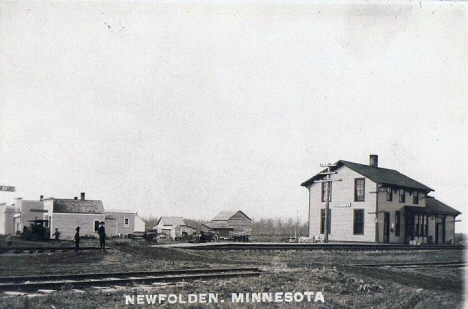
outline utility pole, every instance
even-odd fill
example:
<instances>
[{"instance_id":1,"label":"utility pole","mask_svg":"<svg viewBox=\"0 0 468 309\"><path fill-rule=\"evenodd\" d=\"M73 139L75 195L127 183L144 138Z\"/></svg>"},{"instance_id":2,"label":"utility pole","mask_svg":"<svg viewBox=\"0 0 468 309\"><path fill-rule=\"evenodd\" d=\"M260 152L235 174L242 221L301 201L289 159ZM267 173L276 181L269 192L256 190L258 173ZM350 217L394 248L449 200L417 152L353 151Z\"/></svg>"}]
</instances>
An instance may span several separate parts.
<instances>
[{"instance_id":1,"label":"utility pole","mask_svg":"<svg viewBox=\"0 0 468 309\"><path fill-rule=\"evenodd\" d=\"M325 202L324 235L324 242L328 244L329 224L329 219L330 205L329 207L330 199L330 184L335 181L341 181L341 179L332 179L330 175L337 174L336 170L335 172L331 172L331 167L336 167L336 164L332 164L328 163L330 164L322 164L319 166L323 167L327 167L326 171L323 171L318 174L326 175L325 179L315 181L313 182L320 183L326 183Z\"/></svg>"}]
</instances>

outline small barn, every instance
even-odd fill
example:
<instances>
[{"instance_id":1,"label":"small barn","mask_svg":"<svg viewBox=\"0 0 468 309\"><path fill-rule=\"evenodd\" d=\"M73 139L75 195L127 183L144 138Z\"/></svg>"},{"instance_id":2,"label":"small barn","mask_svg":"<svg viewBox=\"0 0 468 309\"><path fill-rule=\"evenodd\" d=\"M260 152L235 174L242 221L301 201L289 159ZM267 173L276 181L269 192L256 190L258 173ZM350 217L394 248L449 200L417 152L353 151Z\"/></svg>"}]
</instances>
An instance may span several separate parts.
<instances>
[{"instance_id":1,"label":"small barn","mask_svg":"<svg viewBox=\"0 0 468 309\"><path fill-rule=\"evenodd\" d=\"M182 217L166 217L162 216L159 220L157 224L153 229L157 230L158 234L165 234L169 236L173 239L181 236L185 233L189 236L198 230L194 227L188 225Z\"/></svg>"},{"instance_id":2,"label":"small barn","mask_svg":"<svg viewBox=\"0 0 468 309\"><path fill-rule=\"evenodd\" d=\"M231 232L236 233L251 233L252 227L252 220L244 212L240 211L222 211L209 222L204 224L203 225L203 231L213 231L217 233L222 237L228 237Z\"/></svg>"}]
</instances>

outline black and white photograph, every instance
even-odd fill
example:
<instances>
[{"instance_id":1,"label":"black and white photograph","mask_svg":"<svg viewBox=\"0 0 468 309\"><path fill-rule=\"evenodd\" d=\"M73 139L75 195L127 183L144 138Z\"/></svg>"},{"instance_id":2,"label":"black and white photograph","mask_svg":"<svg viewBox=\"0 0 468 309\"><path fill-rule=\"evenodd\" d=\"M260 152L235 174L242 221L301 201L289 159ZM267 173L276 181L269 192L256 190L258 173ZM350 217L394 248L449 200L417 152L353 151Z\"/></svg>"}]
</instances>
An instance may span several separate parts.
<instances>
[{"instance_id":1,"label":"black and white photograph","mask_svg":"<svg viewBox=\"0 0 468 309\"><path fill-rule=\"evenodd\" d=\"M0 308L80 309L185 308L468 309L467 269L468 207L462 196L468 193L468 1L378 1L272 0L263 1L99 0L5 0L0 2Z\"/></svg>"}]
</instances>

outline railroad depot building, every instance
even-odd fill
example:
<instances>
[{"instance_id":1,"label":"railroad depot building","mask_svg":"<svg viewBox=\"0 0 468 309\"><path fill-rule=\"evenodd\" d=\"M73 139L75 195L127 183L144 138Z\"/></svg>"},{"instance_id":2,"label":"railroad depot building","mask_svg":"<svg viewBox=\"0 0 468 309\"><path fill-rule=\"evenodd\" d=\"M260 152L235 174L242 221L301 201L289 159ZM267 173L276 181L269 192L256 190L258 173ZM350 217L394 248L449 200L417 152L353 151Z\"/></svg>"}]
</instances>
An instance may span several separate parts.
<instances>
[{"instance_id":1,"label":"railroad depot building","mask_svg":"<svg viewBox=\"0 0 468 309\"><path fill-rule=\"evenodd\" d=\"M330 182L329 203L330 210L328 223L329 241L392 243L424 243L445 244L454 242L455 230L455 218L461 213L438 200L428 195L433 189L395 170L378 167L378 155L371 155L369 165L360 164L342 160L338 161L330 170L337 173L330 178L342 180ZM309 190L309 236L324 236L325 228L326 181L327 175L322 174L326 169L301 184Z\"/></svg>"}]
</instances>

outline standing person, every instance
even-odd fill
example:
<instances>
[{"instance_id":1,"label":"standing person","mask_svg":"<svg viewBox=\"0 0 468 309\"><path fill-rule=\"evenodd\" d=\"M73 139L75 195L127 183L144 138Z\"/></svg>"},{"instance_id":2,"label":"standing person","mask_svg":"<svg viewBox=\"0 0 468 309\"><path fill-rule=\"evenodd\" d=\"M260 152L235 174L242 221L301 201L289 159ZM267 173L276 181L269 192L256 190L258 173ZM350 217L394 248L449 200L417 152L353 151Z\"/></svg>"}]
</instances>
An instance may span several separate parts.
<instances>
[{"instance_id":1,"label":"standing person","mask_svg":"<svg viewBox=\"0 0 468 309\"><path fill-rule=\"evenodd\" d=\"M58 242L59 242L60 231L59 233L58 228L56 228L54 234L53 232L52 236L55 236L55 241Z\"/></svg>"},{"instance_id":2,"label":"standing person","mask_svg":"<svg viewBox=\"0 0 468 309\"><path fill-rule=\"evenodd\" d=\"M76 230L75 237L74 235L75 245L75 252L78 253L79 249L80 234L79 236L80 227L77 227Z\"/></svg>"},{"instance_id":3,"label":"standing person","mask_svg":"<svg viewBox=\"0 0 468 309\"><path fill-rule=\"evenodd\" d=\"M7 234L6 239L6 245L7 247L11 247L12 246L12 242L13 238L12 238L11 234Z\"/></svg>"},{"instance_id":4,"label":"standing person","mask_svg":"<svg viewBox=\"0 0 468 309\"><path fill-rule=\"evenodd\" d=\"M105 251L105 239L106 237L104 224L106 224L102 221L99 223L100 227L99 227L97 232L99 236L100 247L104 253Z\"/></svg>"}]
</instances>

